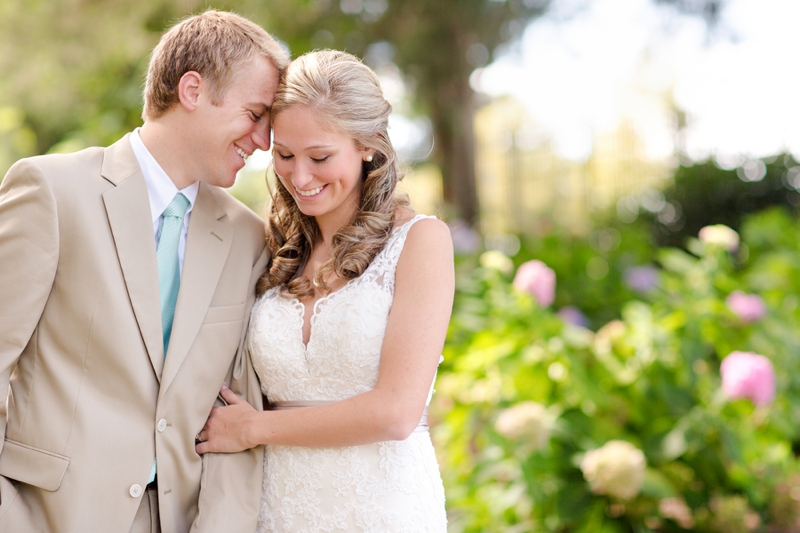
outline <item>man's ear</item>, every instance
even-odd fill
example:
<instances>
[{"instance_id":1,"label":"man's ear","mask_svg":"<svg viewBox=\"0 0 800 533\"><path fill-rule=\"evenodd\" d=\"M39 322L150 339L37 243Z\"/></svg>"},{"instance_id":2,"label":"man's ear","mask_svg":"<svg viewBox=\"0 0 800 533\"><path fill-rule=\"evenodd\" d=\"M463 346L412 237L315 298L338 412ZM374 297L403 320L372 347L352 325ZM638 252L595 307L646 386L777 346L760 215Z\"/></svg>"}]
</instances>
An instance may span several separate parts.
<instances>
[{"instance_id":1,"label":"man's ear","mask_svg":"<svg viewBox=\"0 0 800 533\"><path fill-rule=\"evenodd\" d=\"M178 87L178 94L181 105L188 111L193 111L197 107L200 97L201 90L204 84L202 77L197 71L188 71L180 79Z\"/></svg>"}]
</instances>

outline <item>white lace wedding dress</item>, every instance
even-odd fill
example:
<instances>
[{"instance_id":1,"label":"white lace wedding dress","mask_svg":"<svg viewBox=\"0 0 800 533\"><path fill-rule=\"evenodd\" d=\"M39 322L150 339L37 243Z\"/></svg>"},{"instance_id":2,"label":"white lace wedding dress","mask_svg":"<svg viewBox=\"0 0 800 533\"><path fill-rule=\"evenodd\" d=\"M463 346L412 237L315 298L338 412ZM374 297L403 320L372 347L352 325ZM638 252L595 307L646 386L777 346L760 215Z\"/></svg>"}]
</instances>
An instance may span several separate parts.
<instances>
[{"instance_id":1,"label":"white lace wedding dress","mask_svg":"<svg viewBox=\"0 0 800 533\"><path fill-rule=\"evenodd\" d=\"M271 445L266 447L261 511L258 531L281 533L286 532L446 532L444 492L434 451L424 417L421 425L405 441L385 441L372 444L339 448L317 448ZM371 390L377 381L382 343L393 298L396 266L411 225L424 217L420 215L394 230L385 247L361 276L348 282L344 287L317 301L314 307L308 346L303 345L304 307L300 301L281 296L277 287L269 290L256 302L252 314L248 345L264 393L270 401L284 407L311 405L345 399Z\"/></svg>"}]
</instances>

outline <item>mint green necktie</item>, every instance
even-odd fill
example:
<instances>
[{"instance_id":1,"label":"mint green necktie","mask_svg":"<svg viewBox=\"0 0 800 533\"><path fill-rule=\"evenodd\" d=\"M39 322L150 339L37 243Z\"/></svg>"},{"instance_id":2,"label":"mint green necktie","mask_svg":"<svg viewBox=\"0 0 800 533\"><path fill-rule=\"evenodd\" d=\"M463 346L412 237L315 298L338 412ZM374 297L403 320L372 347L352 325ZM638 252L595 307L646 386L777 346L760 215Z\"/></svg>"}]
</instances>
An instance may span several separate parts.
<instances>
[{"instance_id":1,"label":"mint green necktie","mask_svg":"<svg viewBox=\"0 0 800 533\"><path fill-rule=\"evenodd\" d=\"M163 219L160 230L157 251L157 262L158 266L164 352L165 358L168 348L180 284L180 270L178 248L183 225L183 220L190 203L188 199L181 193L177 193L170 204L166 208L162 214Z\"/></svg>"},{"instance_id":2,"label":"mint green necktie","mask_svg":"<svg viewBox=\"0 0 800 533\"><path fill-rule=\"evenodd\" d=\"M190 204L189 200L181 193L177 193L171 202L162 213L162 222L159 232L157 251L157 263L158 267L164 355L166 357L174 316L180 284L180 270L178 250L184 217ZM156 477L156 461L154 460L148 481L149 485Z\"/></svg>"}]
</instances>

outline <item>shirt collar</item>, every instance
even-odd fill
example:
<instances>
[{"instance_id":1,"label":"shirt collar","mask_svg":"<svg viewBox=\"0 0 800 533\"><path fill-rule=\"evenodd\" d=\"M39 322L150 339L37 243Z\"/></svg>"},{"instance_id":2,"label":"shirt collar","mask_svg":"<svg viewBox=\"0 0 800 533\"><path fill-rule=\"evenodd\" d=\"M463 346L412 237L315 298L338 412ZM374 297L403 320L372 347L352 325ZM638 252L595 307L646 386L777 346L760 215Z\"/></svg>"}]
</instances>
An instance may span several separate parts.
<instances>
[{"instance_id":1,"label":"shirt collar","mask_svg":"<svg viewBox=\"0 0 800 533\"><path fill-rule=\"evenodd\" d=\"M151 211L152 221L155 223L178 192L182 193L191 203L187 210L187 215L192 209L198 193L199 185L197 181L180 191L141 141L138 127L129 135L132 148L142 171L146 183Z\"/></svg>"}]
</instances>

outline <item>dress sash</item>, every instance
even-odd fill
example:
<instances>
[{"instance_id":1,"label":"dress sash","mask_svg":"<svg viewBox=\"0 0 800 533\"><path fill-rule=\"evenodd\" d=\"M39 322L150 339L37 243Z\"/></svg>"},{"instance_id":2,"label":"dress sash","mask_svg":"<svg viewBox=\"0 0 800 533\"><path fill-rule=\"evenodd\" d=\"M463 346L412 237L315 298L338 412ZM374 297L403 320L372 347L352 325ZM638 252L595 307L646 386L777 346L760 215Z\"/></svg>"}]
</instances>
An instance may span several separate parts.
<instances>
[{"instance_id":1,"label":"dress sash","mask_svg":"<svg viewBox=\"0 0 800 533\"><path fill-rule=\"evenodd\" d=\"M269 410L287 410L324 405L334 403L334 401L320 400L302 400L298 401L277 401L269 403ZM420 422L413 432L421 432L428 431L429 427L428 420L428 415L429 409L427 405L425 407Z\"/></svg>"}]
</instances>

